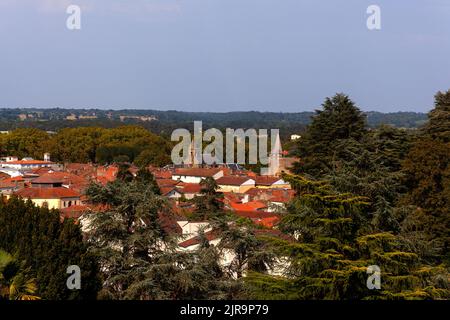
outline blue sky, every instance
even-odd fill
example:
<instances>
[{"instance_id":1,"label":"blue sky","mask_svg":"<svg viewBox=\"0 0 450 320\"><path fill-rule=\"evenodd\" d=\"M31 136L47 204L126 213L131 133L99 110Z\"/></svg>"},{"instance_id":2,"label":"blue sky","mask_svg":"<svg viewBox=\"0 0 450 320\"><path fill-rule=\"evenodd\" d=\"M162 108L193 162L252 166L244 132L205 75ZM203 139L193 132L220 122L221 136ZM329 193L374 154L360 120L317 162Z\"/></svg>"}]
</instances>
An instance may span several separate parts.
<instances>
[{"instance_id":1,"label":"blue sky","mask_svg":"<svg viewBox=\"0 0 450 320\"><path fill-rule=\"evenodd\" d=\"M144 0L0 0L0 107L47 107L146 108L197 111L221 111L252 110L286 112L296 112L316 109L326 97L344 91L364 110L391 111L427 111L432 107L435 91L450 89L450 1L444 0ZM70 32L66 27L66 8L70 3L82 6L82 30ZM366 8L374 3L381 7L382 30L370 32L366 26Z\"/></svg>"}]
</instances>

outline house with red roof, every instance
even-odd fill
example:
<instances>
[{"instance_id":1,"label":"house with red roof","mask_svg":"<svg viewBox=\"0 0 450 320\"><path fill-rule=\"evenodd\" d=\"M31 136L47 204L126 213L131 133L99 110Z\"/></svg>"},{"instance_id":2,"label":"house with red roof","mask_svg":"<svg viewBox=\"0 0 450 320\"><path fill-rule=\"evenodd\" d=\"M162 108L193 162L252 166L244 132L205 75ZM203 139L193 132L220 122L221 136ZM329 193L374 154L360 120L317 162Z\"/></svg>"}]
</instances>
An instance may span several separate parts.
<instances>
[{"instance_id":1,"label":"house with red roof","mask_svg":"<svg viewBox=\"0 0 450 320\"><path fill-rule=\"evenodd\" d=\"M198 184L203 180L210 177L216 180L224 176L223 170L219 168L177 168L172 175L172 179L181 181L187 183L194 183Z\"/></svg>"},{"instance_id":2,"label":"house with red roof","mask_svg":"<svg viewBox=\"0 0 450 320\"><path fill-rule=\"evenodd\" d=\"M246 212L253 211L263 211L267 209L267 205L264 203L260 201L249 201L247 202L231 202L229 205L233 210L238 211L248 211Z\"/></svg>"},{"instance_id":3,"label":"house with red roof","mask_svg":"<svg viewBox=\"0 0 450 320\"><path fill-rule=\"evenodd\" d=\"M252 220L253 223L263 226L267 228L272 228L277 224L278 224L280 220L280 216L277 214L272 212L258 211L237 211L233 212L238 216Z\"/></svg>"},{"instance_id":4,"label":"house with red roof","mask_svg":"<svg viewBox=\"0 0 450 320\"><path fill-rule=\"evenodd\" d=\"M32 187L30 188L24 188L14 192L15 195L26 200L28 199L32 201L35 205L40 206L46 206L51 209L62 209L70 207L76 205L81 205L81 194L73 189L69 189L64 187L46 188L40 188Z\"/></svg>"},{"instance_id":5,"label":"house with red roof","mask_svg":"<svg viewBox=\"0 0 450 320\"><path fill-rule=\"evenodd\" d=\"M72 219L77 220L87 212L91 212L91 208L85 205L72 205L72 206L60 209L60 217L63 222L66 219Z\"/></svg>"},{"instance_id":6,"label":"house with red roof","mask_svg":"<svg viewBox=\"0 0 450 320\"><path fill-rule=\"evenodd\" d=\"M79 191L83 190L89 185L89 181L84 178L71 173L60 171L52 171L45 173L35 179L31 180L31 186L39 188L48 188L61 187L63 186L69 188L76 189Z\"/></svg>"},{"instance_id":7,"label":"house with red roof","mask_svg":"<svg viewBox=\"0 0 450 320\"><path fill-rule=\"evenodd\" d=\"M167 179L156 179L156 182L157 184L160 188L165 187L175 187L179 184L181 183L181 182L177 180Z\"/></svg>"},{"instance_id":8,"label":"house with red roof","mask_svg":"<svg viewBox=\"0 0 450 320\"><path fill-rule=\"evenodd\" d=\"M247 176L223 176L216 180L219 187L219 192L226 192L243 193L250 189L255 187L255 181Z\"/></svg>"},{"instance_id":9,"label":"house with red roof","mask_svg":"<svg viewBox=\"0 0 450 320\"><path fill-rule=\"evenodd\" d=\"M286 210L286 204L292 200L295 195L295 191L291 189L273 188L263 189L257 188L253 188L246 191L245 195L250 199L254 201L262 201L267 204L268 208L267 212L268 211L274 211L281 212Z\"/></svg>"},{"instance_id":10,"label":"house with red roof","mask_svg":"<svg viewBox=\"0 0 450 320\"><path fill-rule=\"evenodd\" d=\"M195 235L186 240L182 241L177 245L184 251L188 251L197 249L201 241L201 239L199 235ZM209 243L213 245L217 245L220 241L219 233L215 230L211 230L204 233L204 237L208 240Z\"/></svg>"},{"instance_id":11,"label":"house with red roof","mask_svg":"<svg viewBox=\"0 0 450 320\"><path fill-rule=\"evenodd\" d=\"M20 176L16 176L18 177L15 177L4 179L0 181L0 193L4 195L8 195L24 187L25 183L24 177Z\"/></svg>"},{"instance_id":12,"label":"house with red roof","mask_svg":"<svg viewBox=\"0 0 450 320\"><path fill-rule=\"evenodd\" d=\"M183 197L183 193L179 191L176 187L166 187L162 186L164 187L160 187L161 195L171 199L178 199L182 197Z\"/></svg>"},{"instance_id":13,"label":"house with red roof","mask_svg":"<svg viewBox=\"0 0 450 320\"><path fill-rule=\"evenodd\" d=\"M107 184L108 182L112 182L117 179L116 178L119 171L119 167L115 165L110 165L108 166L100 166L96 168L95 180L98 182L102 184Z\"/></svg>"},{"instance_id":14,"label":"house with red roof","mask_svg":"<svg viewBox=\"0 0 450 320\"><path fill-rule=\"evenodd\" d=\"M82 163L68 163L64 165L64 169L63 171L76 175L83 178L87 180L91 179L97 175L97 169L93 164L89 163L86 164Z\"/></svg>"},{"instance_id":15,"label":"house with red roof","mask_svg":"<svg viewBox=\"0 0 450 320\"><path fill-rule=\"evenodd\" d=\"M198 183L179 183L176 187L177 190L182 194L183 194L185 198L189 200L195 198L193 197L197 196L201 195L202 191L202 186Z\"/></svg>"},{"instance_id":16,"label":"house with red roof","mask_svg":"<svg viewBox=\"0 0 450 320\"><path fill-rule=\"evenodd\" d=\"M19 170L28 170L41 168L46 167L48 168L53 166L56 165L54 162L48 161L29 159L21 159L23 160L10 161L0 162L0 167L3 168L7 168Z\"/></svg>"},{"instance_id":17,"label":"house with red roof","mask_svg":"<svg viewBox=\"0 0 450 320\"><path fill-rule=\"evenodd\" d=\"M271 188L280 188L289 189L291 188L290 184L279 177L275 176L255 176L254 179L256 188L264 189Z\"/></svg>"}]
</instances>

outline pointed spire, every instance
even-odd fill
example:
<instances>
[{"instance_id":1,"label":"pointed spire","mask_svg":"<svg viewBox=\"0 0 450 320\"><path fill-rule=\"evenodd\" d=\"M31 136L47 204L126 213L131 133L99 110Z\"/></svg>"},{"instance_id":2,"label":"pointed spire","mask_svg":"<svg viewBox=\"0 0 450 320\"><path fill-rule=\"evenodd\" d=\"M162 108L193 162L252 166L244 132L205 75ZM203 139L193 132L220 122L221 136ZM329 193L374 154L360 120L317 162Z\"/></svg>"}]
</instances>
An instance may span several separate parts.
<instances>
[{"instance_id":1,"label":"pointed spire","mask_svg":"<svg viewBox=\"0 0 450 320\"><path fill-rule=\"evenodd\" d=\"M280 139L279 134L279 132L276 133L275 142L272 148L270 156L269 161L268 175L276 176L279 172L280 164L280 159L282 152L282 148Z\"/></svg>"}]
</instances>

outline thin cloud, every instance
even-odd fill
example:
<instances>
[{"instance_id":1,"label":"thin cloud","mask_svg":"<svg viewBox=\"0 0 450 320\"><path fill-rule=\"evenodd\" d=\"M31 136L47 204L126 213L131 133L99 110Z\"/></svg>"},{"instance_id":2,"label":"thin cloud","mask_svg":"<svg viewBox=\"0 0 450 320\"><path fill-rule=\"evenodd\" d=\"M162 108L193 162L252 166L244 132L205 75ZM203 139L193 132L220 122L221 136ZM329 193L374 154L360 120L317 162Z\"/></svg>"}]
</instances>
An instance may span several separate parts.
<instances>
[{"instance_id":1,"label":"thin cloud","mask_svg":"<svg viewBox=\"0 0 450 320\"><path fill-rule=\"evenodd\" d=\"M135 0L131 1L115 0L19 0L0 0L0 7L7 8L25 8L23 7L33 8L42 13L58 13L65 12L68 6L73 5L77 5L81 7L83 11L107 12L111 13L130 14L168 14L179 13L181 10L181 1L177 0Z\"/></svg>"},{"instance_id":2,"label":"thin cloud","mask_svg":"<svg viewBox=\"0 0 450 320\"><path fill-rule=\"evenodd\" d=\"M108 5L111 11L125 14L130 13L134 14L139 13L161 14L162 13L179 13L181 10L181 5L179 1L159 0L136 0L131 3L122 1L109 1Z\"/></svg>"}]
</instances>

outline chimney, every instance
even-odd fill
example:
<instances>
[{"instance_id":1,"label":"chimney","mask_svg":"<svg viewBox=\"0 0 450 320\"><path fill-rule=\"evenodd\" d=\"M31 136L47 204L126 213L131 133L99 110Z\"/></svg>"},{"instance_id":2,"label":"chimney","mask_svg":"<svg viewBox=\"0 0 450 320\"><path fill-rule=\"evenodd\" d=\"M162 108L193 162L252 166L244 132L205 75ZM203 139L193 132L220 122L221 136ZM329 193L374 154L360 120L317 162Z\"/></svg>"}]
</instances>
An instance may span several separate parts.
<instances>
[{"instance_id":1,"label":"chimney","mask_svg":"<svg viewBox=\"0 0 450 320\"><path fill-rule=\"evenodd\" d=\"M241 203L245 204L243 203L248 203L249 201L249 195L247 194L245 194L241 202Z\"/></svg>"},{"instance_id":2,"label":"chimney","mask_svg":"<svg viewBox=\"0 0 450 320\"><path fill-rule=\"evenodd\" d=\"M44 161L46 161L50 162L51 161L50 158L50 153L44 153Z\"/></svg>"}]
</instances>

